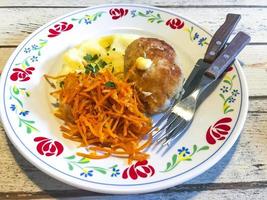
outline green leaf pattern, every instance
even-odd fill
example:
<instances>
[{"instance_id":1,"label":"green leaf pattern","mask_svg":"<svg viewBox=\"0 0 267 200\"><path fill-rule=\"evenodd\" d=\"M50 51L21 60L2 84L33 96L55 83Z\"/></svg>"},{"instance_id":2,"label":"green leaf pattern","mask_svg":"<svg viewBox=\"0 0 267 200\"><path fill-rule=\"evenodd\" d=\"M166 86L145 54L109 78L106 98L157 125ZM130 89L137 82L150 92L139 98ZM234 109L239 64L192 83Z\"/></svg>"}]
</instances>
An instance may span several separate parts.
<instances>
[{"instance_id":1,"label":"green leaf pattern","mask_svg":"<svg viewBox=\"0 0 267 200\"><path fill-rule=\"evenodd\" d=\"M17 66L22 66L20 67L24 70L31 65L32 62L36 62L41 55L41 50L47 45L48 41L49 40L39 39L38 43L36 43L24 48L24 52L29 55L30 53L30 56L25 57L22 61L22 62L14 64Z\"/></svg>"},{"instance_id":2,"label":"green leaf pattern","mask_svg":"<svg viewBox=\"0 0 267 200\"><path fill-rule=\"evenodd\" d=\"M88 25L95 21L99 18L105 13L107 12L102 11L100 12L98 12L92 15L86 15L81 18L73 18L70 20L75 21L76 21L80 24L83 22Z\"/></svg>"},{"instance_id":3,"label":"green leaf pattern","mask_svg":"<svg viewBox=\"0 0 267 200\"><path fill-rule=\"evenodd\" d=\"M234 81L236 77L236 75L228 76L230 75L226 74L223 80L223 84L224 83L220 89L221 93L219 95L223 101L223 105L222 109L224 114L226 114L234 111L234 109L232 107L233 104L236 100L237 96L240 94L238 90L234 88Z\"/></svg>"},{"instance_id":4,"label":"green leaf pattern","mask_svg":"<svg viewBox=\"0 0 267 200\"><path fill-rule=\"evenodd\" d=\"M201 152L199 151L204 151L209 149L209 146L203 146L199 148L198 149L197 145L193 145L192 150L193 150L191 154L190 155L189 149L188 149L184 147L181 150L179 149L177 154L173 154L173 155L170 162L167 162L166 165L165 169L162 171L160 172L167 172L171 171L177 167L178 165L184 161L192 161L192 159L195 154Z\"/></svg>"},{"instance_id":5,"label":"green leaf pattern","mask_svg":"<svg viewBox=\"0 0 267 200\"><path fill-rule=\"evenodd\" d=\"M104 175L110 174L111 177L117 177L118 174L119 176L119 171L118 166L117 164L107 168L99 167L100 166L87 165L90 163L90 159L86 158L81 158L77 156L73 155L66 157L63 158L67 161L67 163L69 171L73 171L75 168L75 167L79 169L81 173L80 172L80 176L82 176L86 174L91 173L91 177L94 171Z\"/></svg>"},{"instance_id":6,"label":"green leaf pattern","mask_svg":"<svg viewBox=\"0 0 267 200\"><path fill-rule=\"evenodd\" d=\"M144 12L134 10L131 12L132 16L132 17L136 17L138 16L142 17L147 18L147 22L151 23L155 23L154 22L159 24L163 22L164 22L164 21L159 13L155 14L154 11L150 10L148 10Z\"/></svg>"},{"instance_id":7,"label":"green leaf pattern","mask_svg":"<svg viewBox=\"0 0 267 200\"><path fill-rule=\"evenodd\" d=\"M194 31L194 27L192 25L190 28L186 27L185 26L184 31L188 32L189 33L189 37L192 42L196 41L199 46L203 47L204 45L208 45L209 43L207 41L207 37L201 36L200 35L198 32Z\"/></svg>"},{"instance_id":8,"label":"green leaf pattern","mask_svg":"<svg viewBox=\"0 0 267 200\"><path fill-rule=\"evenodd\" d=\"M29 64L30 60L29 62L30 56L29 56L27 57L20 63L17 63L14 65L18 66L22 66L20 67L24 70L28 67L30 66L30 62Z\"/></svg>"},{"instance_id":9,"label":"green leaf pattern","mask_svg":"<svg viewBox=\"0 0 267 200\"><path fill-rule=\"evenodd\" d=\"M15 85L11 87L10 88L10 99L14 101L12 103L11 105L13 112L14 110L18 118L19 126L20 127L25 127L27 133L38 132L39 130L34 126L35 122L36 121L28 120L26 119L26 115L21 115L19 114L25 112L24 105L22 101L20 100L21 96L30 97L30 93L25 89L27 88L19 88ZM30 111L25 111L28 112Z\"/></svg>"}]
</instances>

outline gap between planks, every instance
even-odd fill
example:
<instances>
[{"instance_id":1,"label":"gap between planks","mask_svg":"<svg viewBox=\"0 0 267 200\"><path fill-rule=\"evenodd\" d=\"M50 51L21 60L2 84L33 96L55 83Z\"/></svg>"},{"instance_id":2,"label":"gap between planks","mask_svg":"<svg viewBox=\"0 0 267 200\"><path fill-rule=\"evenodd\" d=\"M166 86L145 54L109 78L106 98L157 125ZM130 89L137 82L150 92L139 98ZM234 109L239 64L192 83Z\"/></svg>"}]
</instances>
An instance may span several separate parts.
<instances>
[{"instance_id":1,"label":"gap between planks","mask_svg":"<svg viewBox=\"0 0 267 200\"><path fill-rule=\"evenodd\" d=\"M243 182L223 183L219 183L199 184L195 184L181 185L177 186L164 190L152 193L147 193L156 195L161 193L166 194L174 192L178 195L184 192L193 192L222 190L226 190L230 192L237 189L240 191L241 190L258 189L263 188L267 188L267 181L260 181L256 182ZM106 197L111 197L115 195L101 194L83 190L76 189L78 190L73 190L59 191L55 190L42 192L36 192L32 193L28 192L18 192L0 193L0 199L26 199L30 198L34 199L47 198L63 198L67 197L69 198L74 197L72 198L79 197L99 197L97 198ZM144 196L148 194L140 194L137 196ZM127 195L121 195L122 199Z\"/></svg>"}]
</instances>

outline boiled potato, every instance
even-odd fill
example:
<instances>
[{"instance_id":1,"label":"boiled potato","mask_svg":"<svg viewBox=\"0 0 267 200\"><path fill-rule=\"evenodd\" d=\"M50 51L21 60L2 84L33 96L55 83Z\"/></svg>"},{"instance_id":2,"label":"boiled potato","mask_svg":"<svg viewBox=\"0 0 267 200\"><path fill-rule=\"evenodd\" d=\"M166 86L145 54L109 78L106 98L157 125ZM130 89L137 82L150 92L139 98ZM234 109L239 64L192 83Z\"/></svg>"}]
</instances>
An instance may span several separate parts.
<instances>
[{"instance_id":1,"label":"boiled potato","mask_svg":"<svg viewBox=\"0 0 267 200\"><path fill-rule=\"evenodd\" d=\"M97 55L99 60L104 60L107 64L106 68L110 69L116 73L124 71L124 57L125 51L129 44L134 40L138 38L138 35L124 34L114 34L112 35L105 36L98 38L93 38L86 41L73 48L69 49L63 56L63 68L61 74L65 73L64 74L77 71L80 71L84 69L84 64L85 62L84 57L88 54L92 56Z\"/></svg>"}]
</instances>

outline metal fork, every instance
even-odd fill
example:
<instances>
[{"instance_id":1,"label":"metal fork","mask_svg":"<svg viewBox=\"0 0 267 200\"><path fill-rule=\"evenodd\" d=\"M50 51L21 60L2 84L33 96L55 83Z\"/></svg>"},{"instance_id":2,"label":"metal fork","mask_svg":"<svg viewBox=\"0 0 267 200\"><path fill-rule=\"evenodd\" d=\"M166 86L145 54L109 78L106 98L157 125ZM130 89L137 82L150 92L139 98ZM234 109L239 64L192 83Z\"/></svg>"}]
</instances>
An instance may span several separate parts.
<instances>
[{"instance_id":1,"label":"metal fork","mask_svg":"<svg viewBox=\"0 0 267 200\"><path fill-rule=\"evenodd\" d=\"M168 115L166 118L171 119L160 128L160 129L154 136L159 134L159 132L163 132L158 139L158 142L163 142L164 145L167 144L169 145L171 142L179 136L188 128L192 121L196 111L196 106L199 100L200 95L204 95L207 90L224 72L228 67L235 59L235 58L240 52L250 41L250 36L242 32L239 32L227 47L222 52L208 68L205 72L201 79L199 86L187 97L183 99L179 102L172 108L168 111ZM165 132L162 131L170 125L173 121L177 122L173 127ZM176 132L177 128L181 131ZM178 120L174 120L178 117Z\"/></svg>"},{"instance_id":2,"label":"metal fork","mask_svg":"<svg viewBox=\"0 0 267 200\"><path fill-rule=\"evenodd\" d=\"M241 16L237 14L228 13L225 22L221 25L212 38L208 46L207 50L203 59L199 59L190 75L186 81L183 85L183 89L180 93L176 99L172 99L172 104L159 121L154 125L152 130L153 134L153 138L156 138L163 130L168 126L168 129L174 130L174 125L179 119L171 110L176 103L182 99L186 97L196 88L199 83L206 69L210 66L207 64L211 64L221 52L225 45L227 41L237 24L240 20ZM168 120L165 126L161 126L166 119ZM159 131L155 132L157 127L160 127ZM173 123L170 127L168 125L172 123Z\"/></svg>"}]
</instances>

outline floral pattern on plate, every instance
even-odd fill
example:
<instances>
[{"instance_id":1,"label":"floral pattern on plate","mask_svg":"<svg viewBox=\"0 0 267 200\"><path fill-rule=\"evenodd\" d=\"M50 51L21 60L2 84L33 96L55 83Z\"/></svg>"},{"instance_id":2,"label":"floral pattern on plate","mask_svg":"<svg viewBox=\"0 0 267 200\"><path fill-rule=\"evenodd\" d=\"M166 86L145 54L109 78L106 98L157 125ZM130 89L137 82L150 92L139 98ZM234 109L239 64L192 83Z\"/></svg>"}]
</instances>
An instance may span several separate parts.
<instances>
[{"instance_id":1,"label":"floral pattern on plate","mask_svg":"<svg viewBox=\"0 0 267 200\"><path fill-rule=\"evenodd\" d=\"M231 136L233 130L239 119L239 104L241 110L241 97L242 91L240 78L235 65L228 71L220 84L218 90L213 93L216 98L217 108L216 115L202 130L197 136L197 142L187 139L183 144L177 143L166 155L161 157L152 153L148 160L134 162L129 165L123 161L113 160L111 158L101 162L77 156L65 142L64 139L55 137L53 133L43 132L38 118L33 117L36 111L31 110L29 100L31 100L33 91L31 85L41 80L36 80L35 75L41 72L40 62L46 55L46 47L56 41L60 44L64 32L69 32L70 35L82 27L100 27L102 23L112 24L129 23L132 25L136 21L152 26L156 29L162 29L162 32L170 31L175 34L179 34L185 44L185 48L189 47L198 51L202 51L207 47L210 36L195 24L179 16L165 12L157 8L134 6L109 6L101 8L78 12L69 16L63 17L46 27L42 29L42 34L35 36L36 42L29 41L20 49L19 54L14 61L6 66L10 71L6 74L7 78L2 77L4 83L8 85L6 87L7 93L3 95L3 100L4 104L1 111L7 108L7 118L12 117L12 128L31 139L30 154L36 155L43 164L44 169L48 164L60 162L60 165L56 166L59 176L63 173L77 181L84 180L97 182L98 184L109 183L115 187L119 185L133 187L136 185L141 187L145 184L149 185L159 182L163 182L170 178L179 182L177 177L182 176L180 172L183 170L189 173L192 168L196 166L202 167L200 163L211 158L212 154L217 152ZM8 131L11 137L19 137L14 133ZM157 164L158 159L162 159L163 166ZM112 180L118 180L118 183L113 183ZM8 93L9 98L5 98Z\"/></svg>"}]
</instances>

